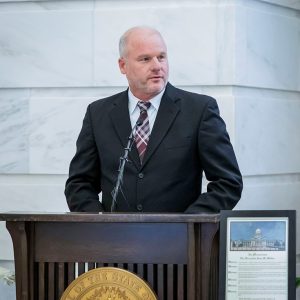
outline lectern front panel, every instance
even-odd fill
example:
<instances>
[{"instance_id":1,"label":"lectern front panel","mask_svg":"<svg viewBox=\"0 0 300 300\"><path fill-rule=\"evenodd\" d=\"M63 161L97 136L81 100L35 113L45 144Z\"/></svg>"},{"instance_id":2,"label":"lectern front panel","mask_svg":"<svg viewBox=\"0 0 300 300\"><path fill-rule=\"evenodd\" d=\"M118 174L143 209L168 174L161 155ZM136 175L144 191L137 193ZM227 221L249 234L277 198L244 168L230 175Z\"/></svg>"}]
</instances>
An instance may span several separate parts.
<instances>
[{"instance_id":1,"label":"lectern front panel","mask_svg":"<svg viewBox=\"0 0 300 300\"><path fill-rule=\"evenodd\" d=\"M83 256L86 261L95 261L100 260L109 263L121 262L132 263L145 263L186 264L188 257L187 245L188 235L187 224L181 223L78 223L52 223L50 227L48 222L35 223L35 237L34 239L36 244L35 261L60 262L80 262Z\"/></svg>"}]
</instances>

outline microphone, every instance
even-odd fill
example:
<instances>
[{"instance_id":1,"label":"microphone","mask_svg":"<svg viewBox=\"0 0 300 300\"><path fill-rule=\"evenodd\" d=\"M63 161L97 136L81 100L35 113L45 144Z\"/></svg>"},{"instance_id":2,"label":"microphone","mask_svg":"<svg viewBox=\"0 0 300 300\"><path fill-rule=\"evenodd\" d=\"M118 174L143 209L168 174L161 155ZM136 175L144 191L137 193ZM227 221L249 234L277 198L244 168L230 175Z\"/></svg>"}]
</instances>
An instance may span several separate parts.
<instances>
[{"instance_id":1,"label":"microphone","mask_svg":"<svg viewBox=\"0 0 300 300\"><path fill-rule=\"evenodd\" d=\"M142 121L140 116L136 123L134 127L134 130L138 127L142 125L143 122Z\"/></svg>"},{"instance_id":2,"label":"microphone","mask_svg":"<svg viewBox=\"0 0 300 300\"><path fill-rule=\"evenodd\" d=\"M131 132L128 138L127 146L124 149L124 155L119 158L120 162L118 170L118 175L116 183L112 192L112 197L111 212L115 211L117 202L117 198L123 178L124 174L125 164L128 160L128 156L134 142L134 138L135 132L137 127L142 125L143 122L141 116L140 116L133 127Z\"/></svg>"}]
</instances>

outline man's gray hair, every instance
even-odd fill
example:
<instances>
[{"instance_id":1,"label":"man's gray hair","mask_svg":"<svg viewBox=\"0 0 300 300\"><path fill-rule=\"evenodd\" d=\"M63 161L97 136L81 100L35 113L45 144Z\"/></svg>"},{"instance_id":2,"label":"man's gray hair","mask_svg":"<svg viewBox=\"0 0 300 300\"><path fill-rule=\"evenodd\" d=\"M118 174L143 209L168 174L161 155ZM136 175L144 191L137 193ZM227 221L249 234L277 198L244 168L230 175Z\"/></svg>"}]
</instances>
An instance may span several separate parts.
<instances>
[{"instance_id":1,"label":"man's gray hair","mask_svg":"<svg viewBox=\"0 0 300 300\"><path fill-rule=\"evenodd\" d=\"M128 39L128 38L132 32L143 29L147 30L151 32L156 33L163 39L159 31L154 28L147 26L136 26L129 29L120 37L119 44L119 52L120 58L126 56L126 50Z\"/></svg>"}]
</instances>

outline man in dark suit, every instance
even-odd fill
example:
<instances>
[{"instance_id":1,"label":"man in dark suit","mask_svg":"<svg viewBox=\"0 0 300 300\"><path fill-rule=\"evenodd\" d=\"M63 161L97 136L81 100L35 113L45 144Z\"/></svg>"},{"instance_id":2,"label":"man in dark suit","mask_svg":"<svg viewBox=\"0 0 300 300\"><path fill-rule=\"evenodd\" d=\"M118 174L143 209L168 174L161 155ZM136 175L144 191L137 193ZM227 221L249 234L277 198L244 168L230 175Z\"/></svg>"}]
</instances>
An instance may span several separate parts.
<instances>
[{"instance_id":1,"label":"man in dark suit","mask_svg":"<svg viewBox=\"0 0 300 300\"><path fill-rule=\"evenodd\" d=\"M88 212L111 211L112 195L118 173L119 159L122 155L133 127L138 123L135 131L135 142L129 155L129 160L126 164L122 184L122 189L117 198L115 210L121 212L183 212L187 213L218 212L222 209L232 209L240 199L242 188L242 179L224 122L220 117L216 101L211 97L188 92L174 87L168 81L168 67L167 50L164 40L158 31L145 27L135 27L128 30L120 39L120 54L119 65L121 72L127 76L129 89L113 96L93 102L88 106L81 131L77 141L77 151L70 165L70 171L65 192L70 211ZM206 193L201 192L203 171L209 181ZM102 191L102 201L98 196Z\"/></svg>"}]
</instances>

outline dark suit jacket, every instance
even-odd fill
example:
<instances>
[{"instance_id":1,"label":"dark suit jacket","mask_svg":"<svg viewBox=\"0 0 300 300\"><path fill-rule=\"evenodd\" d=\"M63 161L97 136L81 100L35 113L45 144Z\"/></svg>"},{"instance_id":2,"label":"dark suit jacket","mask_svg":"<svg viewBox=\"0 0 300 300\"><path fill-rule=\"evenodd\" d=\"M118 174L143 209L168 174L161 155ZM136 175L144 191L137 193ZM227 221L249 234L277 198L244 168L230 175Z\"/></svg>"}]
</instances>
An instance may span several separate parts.
<instances>
[{"instance_id":1,"label":"dark suit jacket","mask_svg":"<svg viewBox=\"0 0 300 300\"><path fill-rule=\"evenodd\" d=\"M160 105L142 165L140 164L137 150L134 144L129 157L131 162L126 164L122 188L123 196L120 192L117 201L117 211L128 212L185 212L189 213L210 212L217 212L222 209L232 209L240 199L242 188L242 179L228 134L224 123L220 116L216 101L211 97L188 92L176 88L168 83ZM128 93L125 91L110 97L96 101L89 105L83 123L82 129L77 141L77 151L70 165L70 171L65 192L70 210L87 212L110 211L111 203L111 193L116 182L119 159L123 153L131 130L131 126L128 108ZM203 170L209 182L206 193L201 193ZM99 202L98 194L102 191L102 203Z\"/></svg>"}]
</instances>

